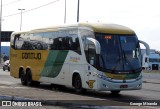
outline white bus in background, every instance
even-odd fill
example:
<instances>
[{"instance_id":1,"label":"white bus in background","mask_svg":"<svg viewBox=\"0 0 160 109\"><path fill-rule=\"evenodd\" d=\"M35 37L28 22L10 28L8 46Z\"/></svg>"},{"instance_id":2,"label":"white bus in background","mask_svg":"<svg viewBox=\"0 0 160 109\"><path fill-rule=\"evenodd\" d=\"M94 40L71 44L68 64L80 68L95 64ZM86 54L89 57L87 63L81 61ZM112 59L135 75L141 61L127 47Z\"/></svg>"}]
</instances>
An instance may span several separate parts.
<instances>
[{"instance_id":1,"label":"white bus in background","mask_svg":"<svg viewBox=\"0 0 160 109\"><path fill-rule=\"evenodd\" d=\"M145 49L141 49L142 59L142 66L143 70L149 70L149 55L146 54L146 50Z\"/></svg>"},{"instance_id":2,"label":"white bus in background","mask_svg":"<svg viewBox=\"0 0 160 109\"><path fill-rule=\"evenodd\" d=\"M148 55L146 54L146 50L145 49L141 49L142 55L142 66L144 70L160 70L160 54L156 53L156 51L157 50L153 49L150 50L150 54Z\"/></svg>"},{"instance_id":3,"label":"white bus in background","mask_svg":"<svg viewBox=\"0 0 160 109\"><path fill-rule=\"evenodd\" d=\"M160 70L160 55L156 53L150 53L149 58L149 69L152 70Z\"/></svg>"}]
</instances>

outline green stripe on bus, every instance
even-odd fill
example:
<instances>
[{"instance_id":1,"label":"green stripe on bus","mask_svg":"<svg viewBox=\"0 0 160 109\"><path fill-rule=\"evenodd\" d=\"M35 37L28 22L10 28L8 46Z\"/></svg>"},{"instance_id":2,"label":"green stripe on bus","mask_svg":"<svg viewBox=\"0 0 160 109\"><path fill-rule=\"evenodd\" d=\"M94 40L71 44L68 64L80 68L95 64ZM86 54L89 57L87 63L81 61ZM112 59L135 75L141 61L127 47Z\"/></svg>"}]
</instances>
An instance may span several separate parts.
<instances>
[{"instance_id":1,"label":"green stripe on bus","mask_svg":"<svg viewBox=\"0 0 160 109\"><path fill-rule=\"evenodd\" d=\"M134 79L138 77L141 73L140 71L139 73L127 74L125 77L125 79Z\"/></svg>"},{"instance_id":2,"label":"green stripe on bus","mask_svg":"<svg viewBox=\"0 0 160 109\"><path fill-rule=\"evenodd\" d=\"M46 62L40 75L43 77L53 77L53 78L57 76L59 75L57 74L59 74L61 70L63 65L68 53L68 50L52 50L54 51L49 51L49 52Z\"/></svg>"},{"instance_id":3,"label":"green stripe on bus","mask_svg":"<svg viewBox=\"0 0 160 109\"><path fill-rule=\"evenodd\" d=\"M137 78L140 74L142 72L130 74L113 74L105 72L105 75L110 78L115 79L123 80L126 79L133 79Z\"/></svg>"}]
</instances>

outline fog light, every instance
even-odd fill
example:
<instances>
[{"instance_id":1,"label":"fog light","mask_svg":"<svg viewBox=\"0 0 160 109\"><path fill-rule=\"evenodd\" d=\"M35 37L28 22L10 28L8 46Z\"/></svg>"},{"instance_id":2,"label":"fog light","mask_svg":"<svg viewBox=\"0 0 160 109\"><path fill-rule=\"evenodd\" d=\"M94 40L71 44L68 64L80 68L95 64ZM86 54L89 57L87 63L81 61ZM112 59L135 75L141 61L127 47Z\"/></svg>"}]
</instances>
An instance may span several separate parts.
<instances>
[{"instance_id":1,"label":"fog light","mask_svg":"<svg viewBox=\"0 0 160 109\"><path fill-rule=\"evenodd\" d=\"M103 88L104 87L108 88L107 85L103 84Z\"/></svg>"},{"instance_id":2,"label":"fog light","mask_svg":"<svg viewBox=\"0 0 160 109\"><path fill-rule=\"evenodd\" d=\"M138 84L140 85L137 85L137 88L141 87L142 84Z\"/></svg>"}]
</instances>

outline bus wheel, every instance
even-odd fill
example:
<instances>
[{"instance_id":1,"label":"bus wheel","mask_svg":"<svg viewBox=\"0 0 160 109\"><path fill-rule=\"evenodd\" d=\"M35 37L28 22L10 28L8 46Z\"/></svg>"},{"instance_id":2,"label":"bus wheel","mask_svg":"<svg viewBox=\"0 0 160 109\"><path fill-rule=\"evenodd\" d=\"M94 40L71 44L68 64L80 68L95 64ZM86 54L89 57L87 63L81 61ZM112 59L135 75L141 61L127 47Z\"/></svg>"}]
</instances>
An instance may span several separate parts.
<instances>
[{"instance_id":1,"label":"bus wheel","mask_svg":"<svg viewBox=\"0 0 160 109\"><path fill-rule=\"evenodd\" d=\"M110 94L114 94L115 95L120 93L120 90L114 90L110 92L112 93Z\"/></svg>"},{"instance_id":2,"label":"bus wheel","mask_svg":"<svg viewBox=\"0 0 160 109\"><path fill-rule=\"evenodd\" d=\"M3 66L3 71L5 71L5 68Z\"/></svg>"},{"instance_id":3,"label":"bus wheel","mask_svg":"<svg viewBox=\"0 0 160 109\"><path fill-rule=\"evenodd\" d=\"M32 86L33 84L31 72L32 71L28 70L26 75L27 83L28 86Z\"/></svg>"},{"instance_id":4,"label":"bus wheel","mask_svg":"<svg viewBox=\"0 0 160 109\"><path fill-rule=\"evenodd\" d=\"M20 73L21 83L22 85L26 85L27 83L24 72L24 71L23 69Z\"/></svg>"},{"instance_id":5,"label":"bus wheel","mask_svg":"<svg viewBox=\"0 0 160 109\"><path fill-rule=\"evenodd\" d=\"M8 71L10 71L10 67L8 67Z\"/></svg>"},{"instance_id":6,"label":"bus wheel","mask_svg":"<svg viewBox=\"0 0 160 109\"><path fill-rule=\"evenodd\" d=\"M83 88L82 90L82 84L80 75L79 74L75 76L74 81L74 85L76 93L82 93Z\"/></svg>"},{"instance_id":7,"label":"bus wheel","mask_svg":"<svg viewBox=\"0 0 160 109\"><path fill-rule=\"evenodd\" d=\"M40 84L40 82L36 81L32 81L34 86L39 86Z\"/></svg>"}]
</instances>

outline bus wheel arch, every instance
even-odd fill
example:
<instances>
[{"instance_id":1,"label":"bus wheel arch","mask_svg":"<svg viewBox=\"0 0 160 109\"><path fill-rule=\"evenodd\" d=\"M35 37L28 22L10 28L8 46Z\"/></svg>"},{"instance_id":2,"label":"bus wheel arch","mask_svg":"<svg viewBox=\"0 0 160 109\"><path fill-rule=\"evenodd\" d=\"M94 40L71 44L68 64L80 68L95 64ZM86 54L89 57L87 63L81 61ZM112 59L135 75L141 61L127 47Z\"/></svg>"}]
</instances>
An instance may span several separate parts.
<instances>
[{"instance_id":1,"label":"bus wheel arch","mask_svg":"<svg viewBox=\"0 0 160 109\"><path fill-rule=\"evenodd\" d=\"M21 73L24 73L24 71L23 67L20 67L19 70L19 78L21 78Z\"/></svg>"}]
</instances>

